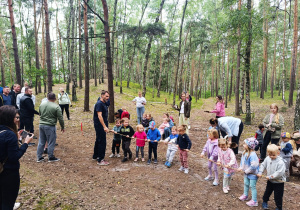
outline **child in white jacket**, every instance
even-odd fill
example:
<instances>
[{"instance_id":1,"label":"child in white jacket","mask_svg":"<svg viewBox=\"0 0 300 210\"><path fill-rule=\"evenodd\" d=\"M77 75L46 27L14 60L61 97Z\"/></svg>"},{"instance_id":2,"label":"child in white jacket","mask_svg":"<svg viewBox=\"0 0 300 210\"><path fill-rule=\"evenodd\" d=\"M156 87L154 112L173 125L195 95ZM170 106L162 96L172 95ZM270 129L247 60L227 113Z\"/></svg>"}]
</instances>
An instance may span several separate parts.
<instances>
[{"instance_id":1,"label":"child in white jacket","mask_svg":"<svg viewBox=\"0 0 300 210\"><path fill-rule=\"evenodd\" d=\"M168 148L167 150L165 166L170 167L171 167L173 159L177 150L178 150L178 146L177 139L178 139L177 128L178 127L174 126L172 128L172 133L169 137L164 140L165 143L168 144Z\"/></svg>"}]
</instances>

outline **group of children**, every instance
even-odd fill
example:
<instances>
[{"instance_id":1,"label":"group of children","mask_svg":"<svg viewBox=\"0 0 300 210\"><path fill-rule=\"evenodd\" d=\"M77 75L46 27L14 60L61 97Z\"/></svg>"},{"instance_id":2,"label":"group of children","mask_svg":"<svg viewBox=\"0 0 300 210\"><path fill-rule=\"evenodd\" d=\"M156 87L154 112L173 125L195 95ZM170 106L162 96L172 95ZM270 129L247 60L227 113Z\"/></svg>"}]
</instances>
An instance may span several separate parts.
<instances>
[{"instance_id":1,"label":"group of children","mask_svg":"<svg viewBox=\"0 0 300 210\"><path fill-rule=\"evenodd\" d=\"M275 202L277 207L276 209L282 209L282 203L284 188L284 183L289 175L289 164L292 153L292 147L289 142L291 137L289 133L286 132L281 134L282 142L280 146L272 144L267 147L267 153L268 155L260 165L259 159L255 151L261 143L254 137L245 139L243 145L244 151L241 159L240 166L238 166L235 154L232 149L235 145L230 142L224 137L219 138L219 131L212 127L208 132L208 139L201 154L201 158L206 154L208 161L208 167L209 173L205 180L208 181L213 181L213 185L218 185L219 183L217 165L221 166L223 173L223 192L228 193L231 180L235 172L244 172L244 193L238 198L242 201L248 200L249 196L249 188L251 189L252 199L245 203L249 206L258 206L256 184L259 177L261 177L264 170L267 170L267 184L265 192L263 196L263 201L262 205L263 209L268 209L268 204L269 198L273 191L274 191ZM214 171L214 177L212 172L212 171Z\"/></svg>"},{"instance_id":2,"label":"group of children","mask_svg":"<svg viewBox=\"0 0 300 210\"><path fill-rule=\"evenodd\" d=\"M152 152L154 156L153 164L158 164L157 157L157 151L158 143L162 137L161 132L156 128L156 124L151 115L147 115L148 119L151 120L147 125L148 130L146 134L144 126L140 124L136 126L136 133L134 130L129 124L129 119L127 118L117 119L114 127L112 132L114 132L114 136L112 144L112 154L108 157L120 157L120 146L122 141L122 148L124 153L124 157L121 162L125 162L129 160L127 159L132 159L132 152L130 148L131 140L134 139L136 140L136 158L134 159L135 163L139 158L139 153L141 153L141 159L143 163L145 161L144 152L144 147L147 141L148 143L148 158L147 165L151 164L152 160ZM185 173L189 173L188 164L188 152L191 148L192 144L187 134L185 133L187 128L183 125L178 127L174 126L172 128L172 133L169 137L162 141L163 142L168 145L165 164L167 167L171 167L173 159L177 150L180 149L180 156L181 166L179 170Z\"/></svg>"}]
</instances>

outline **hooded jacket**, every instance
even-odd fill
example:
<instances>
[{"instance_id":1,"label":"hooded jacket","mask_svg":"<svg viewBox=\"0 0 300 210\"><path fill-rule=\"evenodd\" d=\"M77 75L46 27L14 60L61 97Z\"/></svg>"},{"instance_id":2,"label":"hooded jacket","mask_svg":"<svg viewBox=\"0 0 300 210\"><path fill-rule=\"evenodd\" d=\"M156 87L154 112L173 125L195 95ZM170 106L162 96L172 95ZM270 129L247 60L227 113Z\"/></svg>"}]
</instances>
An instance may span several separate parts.
<instances>
[{"instance_id":1,"label":"hooded jacket","mask_svg":"<svg viewBox=\"0 0 300 210\"><path fill-rule=\"evenodd\" d=\"M283 160L280 156L277 156L277 158L273 160L268 156L265 159L261 165L258 173L259 174L261 175L266 168L267 170L267 177L269 177L269 181L270 181L273 183L283 183L281 181L286 181L285 172L285 164ZM277 181L278 179L279 181Z\"/></svg>"},{"instance_id":2,"label":"hooded jacket","mask_svg":"<svg viewBox=\"0 0 300 210\"><path fill-rule=\"evenodd\" d=\"M215 140L208 139L205 145L201 154L204 155L206 153L208 158L214 161L217 161L218 159L218 149L219 151L218 143L218 139L213 139Z\"/></svg>"}]
</instances>

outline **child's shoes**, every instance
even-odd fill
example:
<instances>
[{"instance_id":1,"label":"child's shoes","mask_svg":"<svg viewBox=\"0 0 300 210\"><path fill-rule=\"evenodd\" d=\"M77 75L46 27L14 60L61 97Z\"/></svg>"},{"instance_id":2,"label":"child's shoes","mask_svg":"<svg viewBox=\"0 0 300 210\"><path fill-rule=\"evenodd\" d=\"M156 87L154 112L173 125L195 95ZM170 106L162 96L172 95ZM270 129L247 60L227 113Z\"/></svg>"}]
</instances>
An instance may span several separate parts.
<instances>
[{"instance_id":1,"label":"child's shoes","mask_svg":"<svg viewBox=\"0 0 300 210\"><path fill-rule=\"evenodd\" d=\"M137 162L138 160L138 158L136 158L135 157L134 162Z\"/></svg>"},{"instance_id":2,"label":"child's shoes","mask_svg":"<svg viewBox=\"0 0 300 210\"><path fill-rule=\"evenodd\" d=\"M243 194L243 195L239 197L239 200L244 201L248 199L248 196L247 196Z\"/></svg>"},{"instance_id":3,"label":"child's shoes","mask_svg":"<svg viewBox=\"0 0 300 210\"><path fill-rule=\"evenodd\" d=\"M246 206L247 205L251 207L258 206L258 202L253 200L249 200L251 201L246 202Z\"/></svg>"},{"instance_id":4,"label":"child's shoes","mask_svg":"<svg viewBox=\"0 0 300 210\"><path fill-rule=\"evenodd\" d=\"M178 170L180 171L184 171L184 167L182 165Z\"/></svg>"},{"instance_id":5,"label":"child's shoes","mask_svg":"<svg viewBox=\"0 0 300 210\"><path fill-rule=\"evenodd\" d=\"M269 209L267 202L263 202L262 204L262 208L265 209Z\"/></svg>"},{"instance_id":6,"label":"child's shoes","mask_svg":"<svg viewBox=\"0 0 300 210\"><path fill-rule=\"evenodd\" d=\"M213 180L214 178L209 175L205 178L204 179L204 180L209 181Z\"/></svg>"},{"instance_id":7,"label":"child's shoes","mask_svg":"<svg viewBox=\"0 0 300 210\"><path fill-rule=\"evenodd\" d=\"M226 195L228 192L228 191L227 187L225 187L224 186L223 191Z\"/></svg>"},{"instance_id":8,"label":"child's shoes","mask_svg":"<svg viewBox=\"0 0 300 210\"><path fill-rule=\"evenodd\" d=\"M215 186L219 185L219 182L216 178L213 183L214 187Z\"/></svg>"},{"instance_id":9,"label":"child's shoes","mask_svg":"<svg viewBox=\"0 0 300 210\"><path fill-rule=\"evenodd\" d=\"M144 160L146 159L142 158L142 162L146 161Z\"/></svg>"},{"instance_id":10,"label":"child's shoes","mask_svg":"<svg viewBox=\"0 0 300 210\"><path fill-rule=\"evenodd\" d=\"M169 162L168 163L167 167L170 168L172 164Z\"/></svg>"},{"instance_id":11,"label":"child's shoes","mask_svg":"<svg viewBox=\"0 0 300 210\"><path fill-rule=\"evenodd\" d=\"M114 153L113 155L112 153L109 157L111 158L115 157Z\"/></svg>"},{"instance_id":12,"label":"child's shoes","mask_svg":"<svg viewBox=\"0 0 300 210\"><path fill-rule=\"evenodd\" d=\"M165 164L165 166L168 166L168 163L170 162L166 161Z\"/></svg>"},{"instance_id":13,"label":"child's shoes","mask_svg":"<svg viewBox=\"0 0 300 210\"><path fill-rule=\"evenodd\" d=\"M188 174L189 173L189 169L187 168L185 168L184 171L185 174Z\"/></svg>"},{"instance_id":14,"label":"child's shoes","mask_svg":"<svg viewBox=\"0 0 300 210\"><path fill-rule=\"evenodd\" d=\"M228 185L227 190L230 191L230 187Z\"/></svg>"},{"instance_id":15,"label":"child's shoes","mask_svg":"<svg viewBox=\"0 0 300 210\"><path fill-rule=\"evenodd\" d=\"M119 153L115 156L118 158L122 157L121 156Z\"/></svg>"},{"instance_id":16,"label":"child's shoes","mask_svg":"<svg viewBox=\"0 0 300 210\"><path fill-rule=\"evenodd\" d=\"M147 165L150 165L151 161L151 160L150 158L147 162Z\"/></svg>"}]
</instances>

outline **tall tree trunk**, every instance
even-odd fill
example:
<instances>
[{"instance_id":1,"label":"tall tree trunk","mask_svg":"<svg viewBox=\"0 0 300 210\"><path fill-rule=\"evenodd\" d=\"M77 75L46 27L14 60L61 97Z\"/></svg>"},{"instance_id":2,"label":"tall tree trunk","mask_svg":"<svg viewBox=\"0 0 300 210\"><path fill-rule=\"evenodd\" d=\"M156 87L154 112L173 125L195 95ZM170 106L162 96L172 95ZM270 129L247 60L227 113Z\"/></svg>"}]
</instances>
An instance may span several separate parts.
<instances>
[{"instance_id":1,"label":"tall tree trunk","mask_svg":"<svg viewBox=\"0 0 300 210\"><path fill-rule=\"evenodd\" d=\"M251 85L250 80L251 58L251 53L252 35L252 17L251 4L251 0L247 0L248 19L247 38L246 48L245 57L245 66L246 84L246 113L245 124L251 125L251 114L250 99Z\"/></svg>"},{"instance_id":2,"label":"tall tree trunk","mask_svg":"<svg viewBox=\"0 0 300 210\"><path fill-rule=\"evenodd\" d=\"M230 84L229 97L229 101L231 101L232 92L233 88L233 76L234 72L234 68L233 64L231 68L230 79ZM235 58L234 48L233 46L233 50L232 57L233 55L232 62L234 62Z\"/></svg>"},{"instance_id":3,"label":"tall tree trunk","mask_svg":"<svg viewBox=\"0 0 300 210\"><path fill-rule=\"evenodd\" d=\"M52 92L52 77L51 56L51 43L50 36L49 21L49 17L48 4L48 0L44 0L45 18L46 37L46 54L47 70L48 88L48 92Z\"/></svg>"},{"instance_id":4,"label":"tall tree trunk","mask_svg":"<svg viewBox=\"0 0 300 210\"><path fill-rule=\"evenodd\" d=\"M94 15L94 54L93 52L94 58L94 85L97 86L97 78L96 74L97 70L96 66L97 62L96 55L96 45L97 47L96 42L96 15ZM96 0L94 0L94 5L96 5ZM112 37L114 34L115 33L112 33ZM114 46L112 51L113 52L114 50Z\"/></svg>"},{"instance_id":5,"label":"tall tree trunk","mask_svg":"<svg viewBox=\"0 0 300 210\"><path fill-rule=\"evenodd\" d=\"M79 40L79 55L78 64L79 70L78 68L79 74L79 88L82 89L82 67L81 63L82 55L82 46L81 29L81 1L78 1L78 24Z\"/></svg>"},{"instance_id":6,"label":"tall tree trunk","mask_svg":"<svg viewBox=\"0 0 300 210\"><path fill-rule=\"evenodd\" d=\"M122 86L123 80L123 70L124 62L125 46L125 33L123 30L122 37L122 53L121 68L120 84L120 92L122 95L123 91L123 84ZM127 5L127 0L125 0L125 10L123 20L123 24L125 24L126 13Z\"/></svg>"},{"instance_id":7,"label":"tall tree trunk","mask_svg":"<svg viewBox=\"0 0 300 210\"><path fill-rule=\"evenodd\" d=\"M36 0L33 1L34 11L34 29L35 39L35 43L36 59L36 68L38 72L36 75L36 96L39 93L37 89L37 84L39 83L40 79L39 68L40 70L39 57L38 40L38 35L36 19Z\"/></svg>"},{"instance_id":8,"label":"tall tree trunk","mask_svg":"<svg viewBox=\"0 0 300 210\"><path fill-rule=\"evenodd\" d=\"M241 44L241 30L239 25L238 32L238 37L237 54L237 59L236 76L236 80L235 97L235 115L239 116L240 115L239 108L239 93L240 95L239 85L238 85L240 82L240 62ZM241 10L241 0L239 0L238 6L238 10Z\"/></svg>"},{"instance_id":9,"label":"tall tree trunk","mask_svg":"<svg viewBox=\"0 0 300 210\"><path fill-rule=\"evenodd\" d=\"M266 9L269 5L269 3L268 2L266 6L264 3L264 18L263 27L265 35L264 34L263 41L263 58L264 60L263 65L262 82L261 89L261 93L260 98L264 99L264 92L268 91L267 90L267 85L266 80L267 82L267 77L268 59L268 21Z\"/></svg>"},{"instance_id":10,"label":"tall tree trunk","mask_svg":"<svg viewBox=\"0 0 300 210\"><path fill-rule=\"evenodd\" d=\"M151 46L153 38L153 35L150 35L149 41L147 47L145 58L145 60L143 72L143 90L142 94L145 98L146 90L146 77L147 69L147 65L149 58ZM157 16L155 20L155 23L158 23L159 19L163 6L165 2L165 0L162 0L160 6L160 8L157 14Z\"/></svg>"},{"instance_id":11,"label":"tall tree trunk","mask_svg":"<svg viewBox=\"0 0 300 210\"><path fill-rule=\"evenodd\" d=\"M286 27L286 0L285 0L284 5L285 3L284 18L284 26L283 37L282 42L283 40L283 46L282 59L281 61L283 66L282 75L282 101L283 101L285 105L286 103L285 96L285 92L286 76L285 59L285 43Z\"/></svg>"},{"instance_id":12,"label":"tall tree trunk","mask_svg":"<svg viewBox=\"0 0 300 210\"><path fill-rule=\"evenodd\" d=\"M70 16L72 23L72 27L71 34L72 38L71 42L70 57L70 73L72 80L73 84L72 85L72 101L77 101L76 86L77 88L77 77L76 70L74 66L74 49L75 41L74 37L75 29L75 10L73 6L73 0L70 1L72 1L71 8L71 16Z\"/></svg>"},{"instance_id":13,"label":"tall tree trunk","mask_svg":"<svg viewBox=\"0 0 300 210\"><path fill-rule=\"evenodd\" d=\"M114 77L116 81L116 86L118 86L118 77L116 68L114 67L115 63L114 60L115 44L115 39L116 23L116 17L118 0L114 0L114 8L113 25L112 42L112 62L114 74Z\"/></svg>"},{"instance_id":14,"label":"tall tree trunk","mask_svg":"<svg viewBox=\"0 0 300 210\"><path fill-rule=\"evenodd\" d=\"M160 91L162 79L162 71L163 67L162 60L162 42L160 38L160 51L159 49L160 53L160 68L159 77L157 91L157 97L160 97Z\"/></svg>"},{"instance_id":15,"label":"tall tree trunk","mask_svg":"<svg viewBox=\"0 0 300 210\"><path fill-rule=\"evenodd\" d=\"M175 74L174 86L173 99L173 104L174 106L176 101L177 87L178 77L179 65L181 53L181 49L182 35L182 30L184 21L185 13L188 2L188 0L186 0L185 3L183 11L183 15L182 16L180 28L179 41L178 55L177 60L177 66Z\"/></svg>"},{"instance_id":16,"label":"tall tree trunk","mask_svg":"<svg viewBox=\"0 0 300 210\"><path fill-rule=\"evenodd\" d=\"M288 105L290 108L293 104L293 96L295 85L295 76L297 65L297 56L298 38L298 0L294 0L294 26L293 39L292 58L292 62L290 76L290 83L289 98Z\"/></svg>"},{"instance_id":17,"label":"tall tree trunk","mask_svg":"<svg viewBox=\"0 0 300 210\"><path fill-rule=\"evenodd\" d=\"M277 64L276 59L276 47L277 41L278 25L278 8L276 11L276 24L274 44L274 48L273 61L273 65L271 79L271 98L273 98L274 85L275 75L276 68Z\"/></svg>"},{"instance_id":18,"label":"tall tree trunk","mask_svg":"<svg viewBox=\"0 0 300 210\"><path fill-rule=\"evenodd\" d=\"M10 17L11 29L13 41L13 49L14 53L15 67L17 83L20 84L21 84L21 71L19 59L18 50L17 38L15 26L14 19L13 9L13 5L12 0L8 0L8 6Z\"/></svg>"},{"instance_id":19,"label":"tall tree trunk","mask_svg":"<svg viewBox=\"0 0 300 210\"><path fill-rule=\"evenodd\" d=\"M66 36L67 42L67 65L68 63L67 72L66 90L66 91L69 95L70 91L70 86L72 70L71 67L71 62L70 58L71 50L70 35L72 28L71 30L72 22L72 15L74 11L73 4L73 0L69 0L70 14L68 19L67 20L67 38Z\"/></svg>"},{"instance_id":20,"label":"tall tree trunk","mask_svg":"<svg viewBox=\"0 0 300 210\"><path fill-rule=\"evenodd\" d=\"M230 58L229 60L230 56L230 48L228 47L227 63L227 68L226 83L226 91L225 104L225 108L227 108L228 100L228 94L229 86L228 88L229 84L229 64Z\"/></svg>"},{"instance_id":21,"label":"tall tree trunk","mask_svg":"<svg viewBox=\"0 0 300 210\"><path fill-rule=\"evenodd\" d=\"M45 12L43 8L42 10L42 63L41 61L42 69L45 70L46 68L46 50L45 43L46 45L45 40L45 20L44 22ZM43 78L44 90L44 94L48 93L47 92L47 76L46 71L44 71Z\"/></svg>"},{"instance_id":22,"label":"tall tree trunk","mask_svg":"<svg viewBox=\"0 0 300 210\"><path fill-rule=\"evenodd\" d=\"M242 107L242 101L244 98L245 83L245 75L246 77L245 72L244 70L243 73L242 79L240 83L241 91L240 96L239 107L239 111L240 113L244 113Z\"/></svg>"},{"instance_id":23,"label":"tall tree trunk","mask_svg":"<svg viewBox=\"0 0 300 210\"><path fill-rule=\"evenodd\" d=\"M298 83L298 87L297 96L295 108L294 124L294 130L299 130L300 128L300 83Z\"/></svg>"},{"instance_id":24,"label":"tall tree trunk","mask_svg":"<svg viewBox=\"0 0 300 210\"><path fill-rule=\"evenodd\" d=\"M85 84L84 102L84 111L89 111L89 75L89 49L88 36L88 32L87 15L87 4L85 4L84 5L84 30L85 48ZM88 4L88 0L87 1Z\"/></svg>"},{"instance_id":25,"label":"tall tree trunk","mask_svg":"<svg viewBox=\"0 0 300 210\"><path fill-rule=\"evenodd\" d=\"M0 49L0 61L1 75L1 82L3 87L5 87L6 83L5 85L5 72L3 63L3 59L1 50L1 46Z\"/></svg>"}]
</instances>

